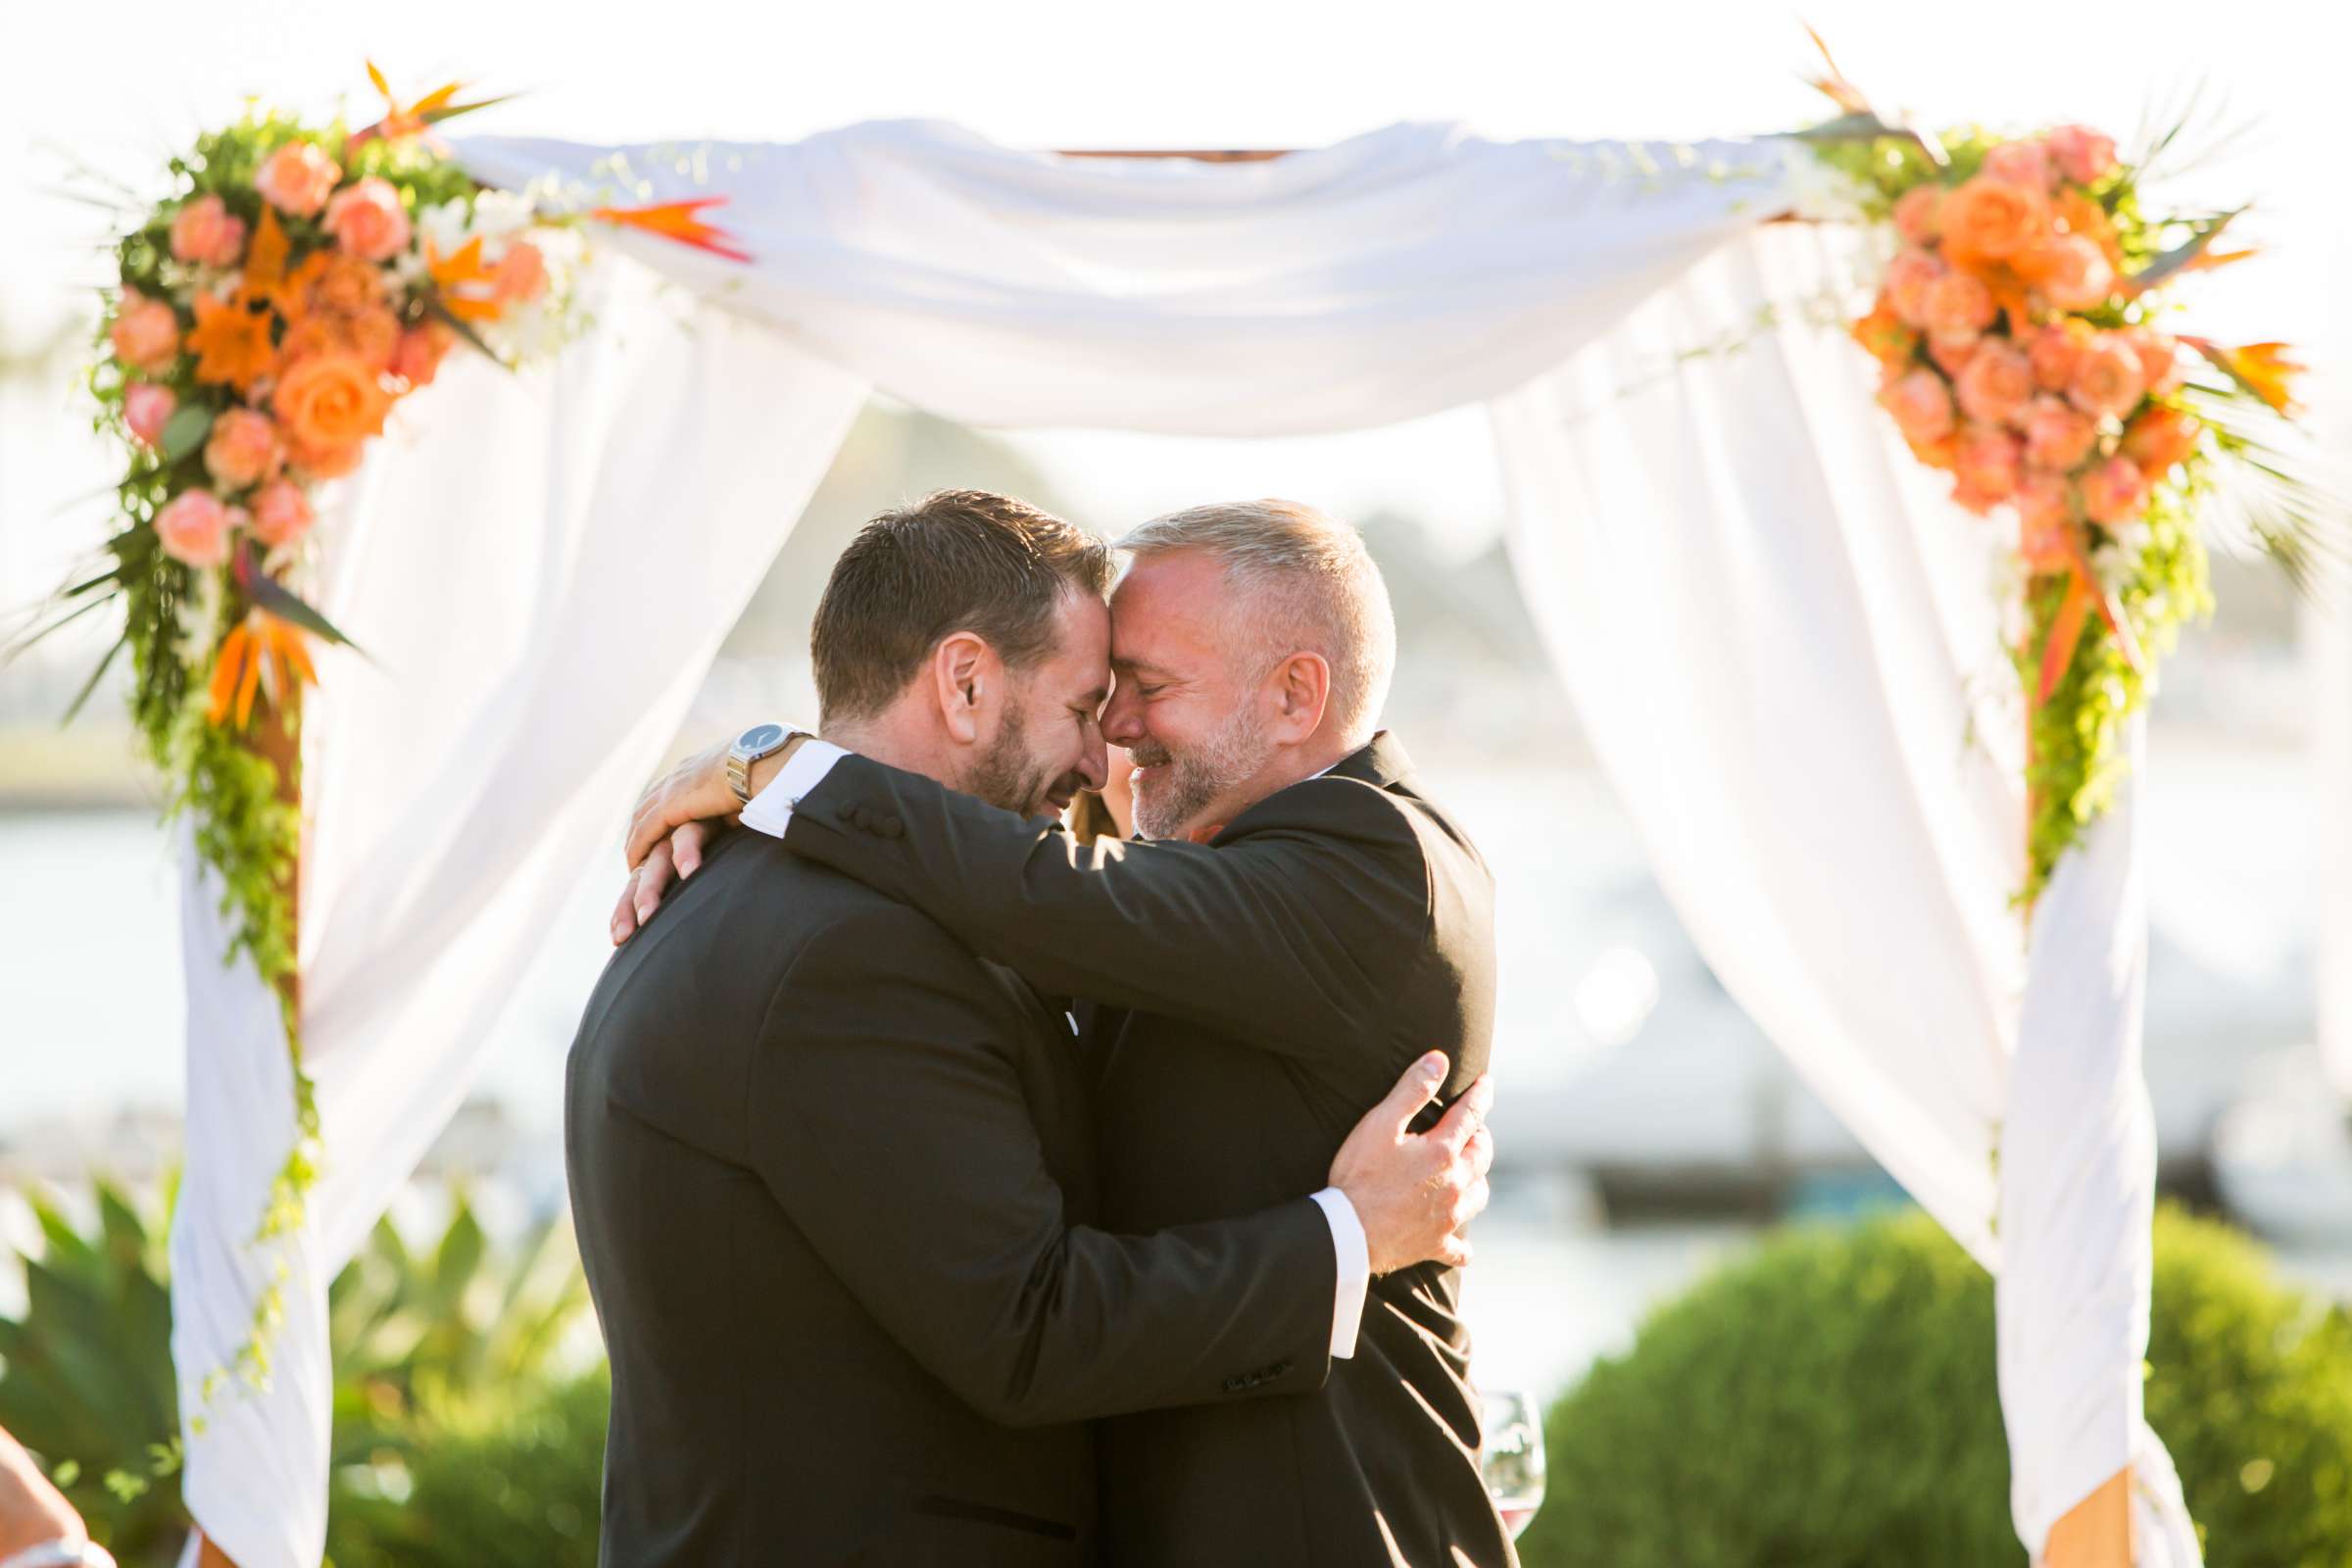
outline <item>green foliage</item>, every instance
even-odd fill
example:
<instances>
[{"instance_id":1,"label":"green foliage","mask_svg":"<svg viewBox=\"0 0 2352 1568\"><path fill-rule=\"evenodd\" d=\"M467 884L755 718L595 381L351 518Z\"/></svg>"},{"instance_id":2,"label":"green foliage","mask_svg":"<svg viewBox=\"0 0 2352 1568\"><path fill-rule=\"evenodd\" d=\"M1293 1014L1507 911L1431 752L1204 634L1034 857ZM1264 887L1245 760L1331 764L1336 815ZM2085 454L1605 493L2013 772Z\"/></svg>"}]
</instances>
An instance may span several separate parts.
<instances>
[{"instance_id":1,"label":"green foliage","mask_svg":"<svg viewBox=\"0 0 2352 1568\"><path fill-rule=\"evenodd\" d=\"M337 1473L326 1553L332 1568L470 1568L509 1563L543 1568L595 1568L598 1550L603 1453L610 1403L609 1376L601 1368L570 1382L535 1389L528 1398L433 1418L428 1441L410 1444L396 1464L347 1466Z\"/></svg>"},{"instance_id":2,"label":"green foliage","mask_svg":"<svg viewBox=\"0 0 2352 1568\"><path fill-rule=\"evenodd\" d=\"M608 1386L601 1368L577 1377L563 1354L588 1299L566 1222L541 1221L512 1247L493 1248L463 1199L431 1249L414 1253L385 1221L329 1287L330 1337L335 1358L328 1554L342 1568L394 1563L593 1563ZM84 1236L52 1205L35 1200L46 1243L41 1258L24 1260L29 1307L22 1321L0 1320L0 1421L34 1452L125 1566L170 1563L189 1525L177 1489L177 1426L162 1215L144 1217L113 1188L99 1188L99 1226Z\"/></svg>"},{"instance_id":3,"label":"green foliage","mask_svg":"<svg viewBox=\"0 0 2352 1568\"><path fill-rule=\"evenodd\" d=\"M1929 1219L1913 1212L1842 1230L1791 1229L1651 1315L1629 1353L1599 1362L1546 1416L1550 1499L1520 1545L1528 1568L1605 1563L1610 1568L1843 1568L1900 1562L1910 1568L2025 1563L2008 1516L2008 1462L1995 1387L1992 1281ZM2259 1249L2225 1227L2167 1208L2159 1213L2147 1415L2172 1451L2216 1568L2341 1568L2352 1561L2352 1319L2277 1284Z\"/></svg>"},{"instance_id":4,"label":"green foliage","mask_svg":"<svg viewBox=\"0 0 2352 1568\"><path fill-rule=\"evenodd\" d=\"M169 1561L186 1529L176 1486L166 1480L176 1468L176 1419L170 1347L170 1304L162 1226L150 1227L118 1191L103 1185L97 1190L97 1226L87 1234L77 1231L58 1207L36 1194L30 1198L45 1242L41 1258L24 1260L27 1304L23 1320L0 1319L0 1425L51 1465L52 1477L124 1564Z\"/></svg>"}]
</instances>

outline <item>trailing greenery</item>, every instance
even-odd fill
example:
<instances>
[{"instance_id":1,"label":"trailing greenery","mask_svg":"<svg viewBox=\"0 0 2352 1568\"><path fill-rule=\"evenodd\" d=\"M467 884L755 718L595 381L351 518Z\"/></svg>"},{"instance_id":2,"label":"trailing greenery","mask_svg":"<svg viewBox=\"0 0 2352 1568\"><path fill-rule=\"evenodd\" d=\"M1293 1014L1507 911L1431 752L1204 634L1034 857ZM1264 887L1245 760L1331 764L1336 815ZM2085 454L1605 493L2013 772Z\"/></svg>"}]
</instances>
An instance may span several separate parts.
<instances>
[{"instance_id":1,"label":"trailing greenery","mask_svg":"<svg viewBox=\"0 0 2352 1568\"><path fill-rule=\"evenodd\" d=\"M586 1293L566 1222L544 1220L509 1247L493 1248L463 1198L432 1247L414 1252L385 1221L329 1287L329 1329L335 1363L328 1559L339 1568L383 1564L594 1563L608 1382L601 1368L574 1369L565 1344L584 1323ZM114 1188L100 1186L96 1227L78 1231L53 1202L33 1197L45 1243L41 1256L24 1259L29 1304L22 1320L0 1319L0 1423L34 1452L126 1568L171 1563L190 1525L179 1494L174 1375L171 1359L166 1213L144 1216Z\"/></svg>"},{"instance_id":2,"label":"trailing greenery","mask_svg":"<svg viewBox=\"0 0 2352 1568\"><path fill-rule=\"evenodd\" d=\"M1527 1568L1773 1568L1789 1563L1814 1568L1971 1568L2027 1561L2008 1517L2008 1458L1996 1394L1992 1281L1926 1216L1913 1212L1841 1229L1790 1229L1651 1314L1629 1352L1598 1362L1546 1415L1550 1498L1520 1545ZM2341 1568L2352 1563L2352 1316L2278 1283L2262 1250L2229 1228L2168 1207L2158 1212L2146 1416L2170 1448L2216 1568Z\"/></svg>"}]
</instances>

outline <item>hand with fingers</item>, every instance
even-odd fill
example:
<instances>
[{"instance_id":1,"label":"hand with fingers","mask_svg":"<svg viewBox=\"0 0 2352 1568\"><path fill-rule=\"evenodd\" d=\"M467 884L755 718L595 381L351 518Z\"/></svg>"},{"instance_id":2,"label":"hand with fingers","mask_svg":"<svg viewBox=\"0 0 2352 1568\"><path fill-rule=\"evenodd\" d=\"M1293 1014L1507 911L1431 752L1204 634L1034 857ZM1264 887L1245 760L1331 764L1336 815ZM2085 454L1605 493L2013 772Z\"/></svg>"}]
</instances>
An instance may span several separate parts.
<instances>
[{"instance_id":1,"label":"hand with fingers","mask_svg":"<svg viewBox=\"0 0 2352 1568\"><path fill-rule=\"evenodd\" d=\"M1484 1119L1494 1098L1490 1077L1481 1075L1427 1133L1412 1133L1410 1124L1439 1092L1448 1069L1447 1057L1434 1051L1415 1063L1389 1094L1360 1120L1333 1159L1329 1180L1349 1200L1365 1232L1371 1269L1376 1276L1428 1259L1458 1267L1469 1262L1472 1250L1462 1231L1487 1205L1494 1144Z\"/></svg>"},{"instance_id":2,"label":"hand with fingers","mask_svg":"<svg viewBox=\"0 0 2352 1568\"><path fill-rule=\"evenodd\" d=\"M690 877L700 868L705 851L712 840L729 827L726 821L713 818L684 822L656 844L629 874L611 920L611 933L615 946L625 943L659 906L672 882Z\"/></svg>"},{"instance_id":3,"label":"hand with fingers","mask_svg":"<svg viewBox=\"0 0 2352 1568\"><path fill-rule=\"evenodd\" d=\"M633 811L623 854L630 873L610 922L614 945L622 944L651 916L672 882L695 874L709 842L738 818L743 807L726 780L726 760L731 743L724 743L689 758L643 793Z\"/></svg>"}]
</instances>

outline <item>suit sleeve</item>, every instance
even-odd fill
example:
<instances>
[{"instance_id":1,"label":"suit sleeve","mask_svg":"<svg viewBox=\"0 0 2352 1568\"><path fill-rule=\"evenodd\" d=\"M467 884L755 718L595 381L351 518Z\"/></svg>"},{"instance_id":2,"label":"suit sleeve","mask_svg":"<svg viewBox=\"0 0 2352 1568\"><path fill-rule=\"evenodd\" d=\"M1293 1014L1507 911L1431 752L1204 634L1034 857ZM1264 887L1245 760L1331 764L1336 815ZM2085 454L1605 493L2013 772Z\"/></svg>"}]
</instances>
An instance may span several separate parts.
<instances>
[{"instance_id":1,"label":"suit sleeve","mask_svg":"<svg viewBox=\"0 0 2352 1568\"><path fill-rule=\"evenodd\" d=\"M795 959L764 1027L747 1101L747 1156L766 1187L849 1290L914 1357L981 1415L1005 1425L1049 1424L1152 1408L1310 1391L1329 1377L1336 1267L1331 1228L1309 1198L1241 1218L1131 1238L1066 1224L1062 1197L1044 1160L1013 1052L1021 1021L996 997L970 956L910 911L832 926Z\"/></svg>"},{"instance_id":2,"label":"suit sleeve","mask_svg":"<svg viewBox=\"0 0 2352 1568\"><path fill-rule=\"evenodd\" d=\"M1429 919L1428 872L1411 832L1372 790L1348 779L1309 780L1253 808L1250 832L1224 846L1107 840L1082 847L1050 818L1025 819L921 776L848 754L791 810L786 847L921 908L973 951L1018 970L1044 989L1188 1019L1302 1058L1361 1058L1364 1039L1391 1033L1385 1007L1421 951Z\"/></svg>"}]
</instances>

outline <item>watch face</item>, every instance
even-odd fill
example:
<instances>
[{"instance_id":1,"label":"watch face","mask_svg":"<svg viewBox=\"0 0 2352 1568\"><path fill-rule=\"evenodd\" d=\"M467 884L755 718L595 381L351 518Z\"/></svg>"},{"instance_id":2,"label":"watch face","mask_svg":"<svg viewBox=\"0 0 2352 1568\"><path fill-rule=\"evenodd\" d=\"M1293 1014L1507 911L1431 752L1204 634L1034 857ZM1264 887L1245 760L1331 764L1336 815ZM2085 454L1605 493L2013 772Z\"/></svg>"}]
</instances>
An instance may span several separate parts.
<instances>
[{"instance_id":1,"label":"watch face","mask_svg":"<svg viewBox=\"0 0 2352 1568\"><path fill-rule=\"evenodd\" d=\"M755 754L765 751L778 745L785 739L787 732L783 726L771 723L756 727L742 734L735 745L744 752Z\"/></svg>"}]
</instances>

